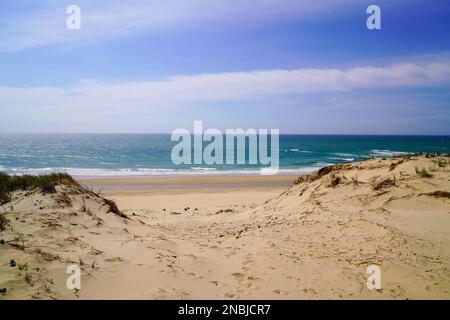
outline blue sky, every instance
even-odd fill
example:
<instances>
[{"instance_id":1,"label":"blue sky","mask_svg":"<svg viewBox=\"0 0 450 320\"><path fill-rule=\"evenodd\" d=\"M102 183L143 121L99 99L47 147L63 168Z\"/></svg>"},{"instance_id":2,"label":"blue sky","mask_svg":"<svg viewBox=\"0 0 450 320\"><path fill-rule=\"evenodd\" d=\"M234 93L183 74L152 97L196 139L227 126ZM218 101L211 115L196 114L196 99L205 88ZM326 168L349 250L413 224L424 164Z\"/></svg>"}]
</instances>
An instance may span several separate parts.
<instances>
[{"instance_id":1,"label":"blue sky","mask_svg":"<svg viewBox=\"0 0 450 320\"><path fill-rule=\"evenodd\" d=\"M354 134L450 134L450 0L424 1L415 0L375 1L353 0L208 0L122 1L76 0L68 1L46 0L0 0L0 132L169 132L180 127L192 128L193 120L204 120L204 127L231 128L279 128L281 133ZM382 30L366 29L366 9L369 4L379 4L382 15ZM80 30L66 30L66 7L71 4L80 5L82 24Z\"/></svg>"}]
</instances>

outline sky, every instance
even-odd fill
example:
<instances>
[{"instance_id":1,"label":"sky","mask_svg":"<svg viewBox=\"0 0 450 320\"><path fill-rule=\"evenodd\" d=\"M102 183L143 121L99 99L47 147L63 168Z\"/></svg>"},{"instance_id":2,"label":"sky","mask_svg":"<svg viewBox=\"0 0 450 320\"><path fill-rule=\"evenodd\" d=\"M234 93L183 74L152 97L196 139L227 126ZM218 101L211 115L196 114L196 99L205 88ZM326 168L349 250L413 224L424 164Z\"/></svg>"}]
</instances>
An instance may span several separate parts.
<instances>
[{"instance_id":1,"label":"sky","mask_svg":"<svg viewBox=\"0 0 450 320\"><path fill-rule=\"evenodd\" d=\"M450 0L372 0L141 0L120 1L116 0L0 0L0 132L168 133L178 128L193 129L194 120L202 120L204 128L232 128L279 129L281 133L324 134L450 134ZM381 8L381 30L369 30L366 25L367 7L373 3ZM81 29L69 30L66 26L68 5L77 5L81 11Z\"/></svg>"}]
</instances>

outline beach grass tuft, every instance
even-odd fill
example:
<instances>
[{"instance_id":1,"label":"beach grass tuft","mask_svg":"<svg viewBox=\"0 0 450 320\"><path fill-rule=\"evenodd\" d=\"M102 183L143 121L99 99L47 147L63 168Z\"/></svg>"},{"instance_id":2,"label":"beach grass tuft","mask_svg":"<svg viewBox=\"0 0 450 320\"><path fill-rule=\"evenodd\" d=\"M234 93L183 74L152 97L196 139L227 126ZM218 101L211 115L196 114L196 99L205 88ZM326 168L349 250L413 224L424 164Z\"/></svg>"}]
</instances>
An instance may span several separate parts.
<instances>
[{"instance_id":1,"label":"beach grass tuft","mask_svg":"<svg viewBox=\"0 0 450 320\"><path fill-rule=\"evenodd\" d=\"M9 221L8 220L5 216L4 214L0 214L0 232L4 230Z\"/></svg>"},{"instance_id":2,"label":"beach grass tuft","mask_svg":"<svg viewBox=\"0 0 450 320\"><path fill-rule=\"evenodd\" d=\"M104 198L102 198L106 206L107 204L108 208L108 213L113 213L124 218L129 218L121 212L118 208L117 204L112 200Z\"/></svg>"},{"instance_id":3,"label":"beach grass tuft","mask_svg":"<svg viewBox=\"0 0 450 320\"><path fill-rule=\"evenodd\" d=\"M7 203L11 200L11 194L9 193L19 190L29 190L38 188L44 193L56 193L56 185L61 184L78 186L78 184L73 177L65 173L55 173L44 175L33 175L11 176L7 175L6 173L0 172L0 205Z\"/></svg>"},{"instance_id":4,"label":"beach grass tuft","mask_svg":"<svg viewBox=\"0 0 450 320\"><path fill-rule=\"evenodd\" d=\"M378 181L377 180L373 180L371 183L373 190L378 191L382 189L394 186L397 184L395 176L394 175L392 179L388 177Z\"/></svg>"},{"instance_id":5,"label":"beach grass tuft","mask_svg":"<svg viewBox=\"0 0 450 320\"><path fill-rule=\"evenodd\" d=\"M419 169L417 166L415 169L416 174L422 178L432 178L433 176L432 174L428 172L426 168Z\"/></svg>"},{"instance_id":6,"label":"beach grass tuft","mask_svg":"<svg viewBox=\"0 0 450 320\"><path fill-rule=\"evenodd\" d=\"M358 187L360 182L359 181L357 175L355 175L351 177L352 182L354 187Z\"/></svg>"}]
</instances>

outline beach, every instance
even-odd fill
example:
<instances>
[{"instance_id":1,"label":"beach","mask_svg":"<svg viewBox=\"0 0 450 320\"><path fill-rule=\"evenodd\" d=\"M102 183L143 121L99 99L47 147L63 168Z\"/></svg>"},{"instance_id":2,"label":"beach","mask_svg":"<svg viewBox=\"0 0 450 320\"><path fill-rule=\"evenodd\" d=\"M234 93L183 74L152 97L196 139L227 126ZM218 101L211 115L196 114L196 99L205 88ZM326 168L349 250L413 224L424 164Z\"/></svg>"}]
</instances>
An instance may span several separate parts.
<instances>
[{"instance_id":1,"label":"beach","mask_svg":"<svg viewBox=\"0 0 450 320\"><path fill-rule=\"evenodd\" d=\"M40 192L15 192L10 203L0 206L10 223L0 235L5 244L0 247L0 286L8 290L0 299L349 299L448 299L450 295L450 238L449 157L404 156L331 166L304 176L205 176L141 178L131 177L80 180L87 188L61 185L57 187L57 193L45 195ZM72 265L81 267L81 290L70 290L66 288L67 267ZM367 285L367 268L374 265L381 269L381 289L370 290ZM116 201L118 211L104 198ZM103 189L100 196L95 188Z\"/></svg>"},{"instance_id":2,"label":"beach","mask_svg":"<svg viewBox=\"0 0 450 320\"><path fill-rule=\"evenodd\" d=\"M173 211L184 212L187 207L190 211L194 210L213 213L220 210L225 210L233 208L238 210L253 205L258 205L282 192L293 183L297 176L289 175L279 175L277 176L196 176L174 177L144 177L81 179L80 183L85 184L92 188L100 190L108 197L115 200L120 207L127 210L142 210L156 212Z\"/></svg>"}]
</instances>

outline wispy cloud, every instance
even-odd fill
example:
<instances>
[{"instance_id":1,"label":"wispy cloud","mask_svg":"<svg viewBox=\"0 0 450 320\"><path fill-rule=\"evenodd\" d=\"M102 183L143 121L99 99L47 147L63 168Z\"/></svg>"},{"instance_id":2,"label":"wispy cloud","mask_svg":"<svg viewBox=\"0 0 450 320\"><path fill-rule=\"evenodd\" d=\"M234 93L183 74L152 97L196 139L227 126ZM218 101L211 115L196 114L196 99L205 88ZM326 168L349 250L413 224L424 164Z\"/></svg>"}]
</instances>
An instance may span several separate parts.
<instances>
[{"instance_id":1,"label":"wispy cloud","mask_svg":"<svg viewBox=\"0 0 450 320\"><path fill-rule=\"evenodd\" d=\"M405 63L383 67L373 67L369 66L346 69L315 69L269 70L246 72L214 73L185 76L181 75L167 78L157 81L130 81L104 84L91 80L84 80L72 86L63 88L53 87L33 87L25 88L0 86L0 109L5 110L12 108L24 108L37 111L41 106L64 108L86 108L86 110L102 110L107 111L124 108L131 109L164 110L165 107L173 105L180 106L186 103L192 103L227 101L253 101L261 99L275 99L298 94L324 92L341 92L362 89L411 87L444 85L448 86L450 82L450 63L434 63L424 64Z\"/></svg>"},{"instance_id":2,"label":"wispy cloud","mask_svg":"<svg viewBox=\"0 0 450 320\"><path fill-rule=\"evenodd\" d=\"M318 13L331 12L358 2L358 0L225 0L167 0L155 1L131 0L127 1L111 0L107 2L96 0L77 0L72 3L80 6L82 14L82 29L78 31L70 31L66 29L66 7L73 2L45 0L39 1L39 7L25 0L14 0L15 5L10 8L5 5L8 14L1 15L0 24L1 33L0 38L0 50L17 50L47 45L96 41L100 39L109 39L139 32L159 32L169 30L181 29L193 25L204 25L222 23L235 23L239 20L241 24L266 23L278 19L285 19L289 17L309 17Z\"/></svg>"}]
</instances>

